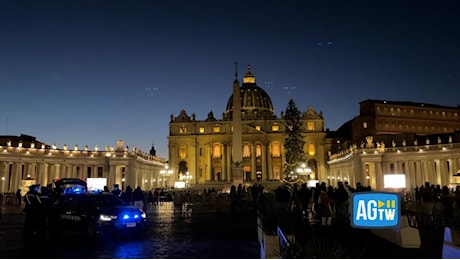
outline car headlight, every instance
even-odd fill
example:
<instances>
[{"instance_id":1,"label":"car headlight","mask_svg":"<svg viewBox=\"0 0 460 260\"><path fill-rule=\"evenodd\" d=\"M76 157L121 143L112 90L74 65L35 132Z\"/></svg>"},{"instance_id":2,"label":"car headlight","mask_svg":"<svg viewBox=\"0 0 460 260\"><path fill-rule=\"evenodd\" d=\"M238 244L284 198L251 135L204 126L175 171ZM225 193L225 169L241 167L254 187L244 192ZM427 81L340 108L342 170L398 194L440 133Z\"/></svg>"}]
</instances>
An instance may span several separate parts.
<instances>
[{"instance_id":1,"label":"car headlight","mask_svg":"<svg viewBox=\"0 0 460 260\"><path fill-rule=\"evenodd\" d=\"M100 221L111 221L117 218L117 216L113 215L111 215L101 214L99 218Z\"/></svg>"}]
</instances>

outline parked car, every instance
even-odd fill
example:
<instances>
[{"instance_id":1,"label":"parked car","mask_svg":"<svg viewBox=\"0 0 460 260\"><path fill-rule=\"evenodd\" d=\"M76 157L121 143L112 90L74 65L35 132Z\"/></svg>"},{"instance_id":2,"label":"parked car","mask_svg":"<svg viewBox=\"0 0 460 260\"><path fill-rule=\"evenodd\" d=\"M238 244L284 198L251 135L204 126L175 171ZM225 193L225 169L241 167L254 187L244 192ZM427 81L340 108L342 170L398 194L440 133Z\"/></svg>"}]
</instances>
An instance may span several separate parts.
<instances>
[{"instance_id":1,"label":"parked car","mask_svg":"<svg viewBox=\"0 0 460 260\"><path fill-rule=\"evenodd\" d=\"M52 234L58 234L65 231L73 231L79 233L84 233L87 237L92 238L98 235L107 233L122 234L142 233L146 227L146 213L136 207L131 206L113 194L104 192L98 193L81 192L63 193L58 200L52 206L48 219L48 228Z\"/></svg>"}]
</instances>

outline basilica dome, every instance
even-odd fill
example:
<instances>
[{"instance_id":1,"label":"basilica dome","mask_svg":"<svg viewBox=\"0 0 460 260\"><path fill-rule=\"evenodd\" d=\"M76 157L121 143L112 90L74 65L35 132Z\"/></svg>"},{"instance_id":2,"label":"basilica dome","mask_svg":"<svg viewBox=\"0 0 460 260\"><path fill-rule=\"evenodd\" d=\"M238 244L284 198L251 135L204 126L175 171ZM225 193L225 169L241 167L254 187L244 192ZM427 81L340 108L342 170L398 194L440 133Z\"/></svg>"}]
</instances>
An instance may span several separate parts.
<instances>
[{"instance_id":1,"label":"basilica dome","mask_svg":"<svg viewBox=\"0 0 460 260\"><path fill-rule=\"evenodd\" d=\"M240 88L241 110L242 115L241 116L242 120L253 119L270 119L275 118L273 106L272 102L268 94L261 88L256 85L255 78L251 70L250 66L248 66L248 70L245 75L243 79L243 83ZM229 99L227 103L226 110L224 117L230 120L232 119L233 105L233 93Z\"/></svg>"}]
</instances>

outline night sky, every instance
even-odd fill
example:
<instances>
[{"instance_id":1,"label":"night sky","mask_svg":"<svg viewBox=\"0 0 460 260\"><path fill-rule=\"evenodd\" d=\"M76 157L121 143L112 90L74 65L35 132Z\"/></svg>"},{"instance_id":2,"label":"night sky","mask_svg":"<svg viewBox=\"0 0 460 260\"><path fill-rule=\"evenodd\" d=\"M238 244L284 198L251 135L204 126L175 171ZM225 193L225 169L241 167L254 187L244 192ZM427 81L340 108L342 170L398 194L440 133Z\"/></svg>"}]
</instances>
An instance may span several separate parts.
<instances>
[{"instance_id":1,"label":"night sky","mask_svg":"<svg viewBox=\"0 0 460 260\"><path fill-rule=\"evenodd\" d=\"M232 91L236 61L240 83L249 63L259 85L270 95L277 115L286 109L289 100L292 96L299 110L305 111L309 105L324 115L326 129L337 130L341 125L359 114L359 102L368 99L421 102L456 107L460 102L460 1L452 0L416 1L392 0L334 1L323 0L313 1L217 1L132 0L120 1L42 1L0 0L0 135L31 135L48 144L68 145L72 150L75 144L88 147L114 145L121 138L128 147L135 146L147 152L154 143L158 156L168 159L167 138L171 113L176 117L183 108L190 115L195 112L197 120L205 120L210 110L220 120Z\"/></svg>"}]
</instances>

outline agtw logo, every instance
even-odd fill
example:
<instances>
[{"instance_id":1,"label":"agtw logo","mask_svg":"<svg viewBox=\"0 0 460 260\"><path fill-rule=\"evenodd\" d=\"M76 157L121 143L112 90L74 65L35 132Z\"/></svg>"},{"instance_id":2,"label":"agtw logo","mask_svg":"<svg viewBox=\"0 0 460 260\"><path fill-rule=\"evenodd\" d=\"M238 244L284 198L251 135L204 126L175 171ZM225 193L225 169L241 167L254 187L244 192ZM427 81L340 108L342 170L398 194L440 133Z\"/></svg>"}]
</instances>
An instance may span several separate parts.
<instances>
[{"instance_id":1,"label":"agtw logo","mask_svg":"<svg viewBox=\"0 0 460 260\"><path fill-rule=\"evenodd\" d=\"M351 197L351 206L352 210L351 215L351 225L356 228L366 228L370 229L399 227L400 211L400 201L399 194L395 193L362 192L357 193L353 193Z\"/></svg>"}]
</instances>

